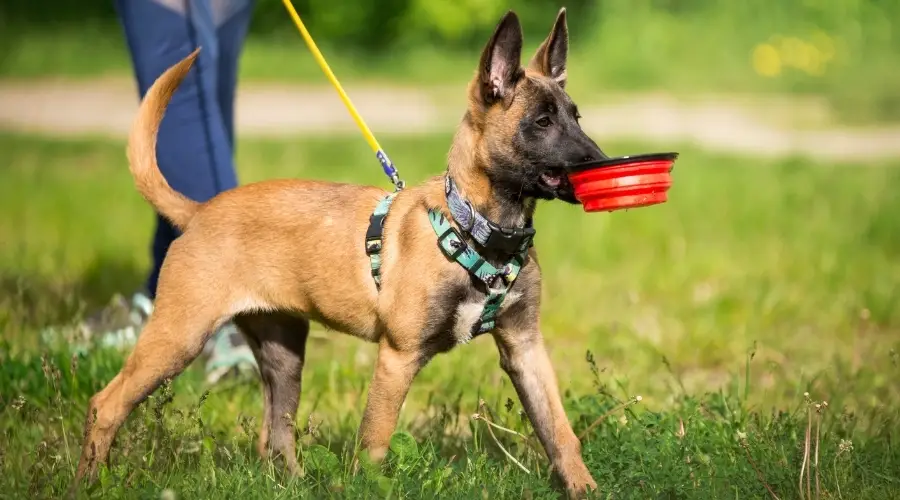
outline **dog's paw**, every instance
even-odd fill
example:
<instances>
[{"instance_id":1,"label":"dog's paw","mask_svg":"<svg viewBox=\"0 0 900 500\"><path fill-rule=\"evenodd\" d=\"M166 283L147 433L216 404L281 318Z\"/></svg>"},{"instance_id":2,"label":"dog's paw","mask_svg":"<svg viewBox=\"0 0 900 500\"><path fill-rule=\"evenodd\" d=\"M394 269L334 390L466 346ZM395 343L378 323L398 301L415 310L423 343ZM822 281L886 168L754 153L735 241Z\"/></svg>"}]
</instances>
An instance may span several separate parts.
<instances>
[{"instance_id":1,"label":"dog's paw","mask_svg":"<svg viewBox=\"0 0 900 500\"><path fill-rule=\"evenodd\" d=\"M597 484L586 470L582 477L572 479L567 482L567 495L569 499L581 499L586 498L589 492L593 492L597 490Z\"/></svg>"}]
</instances>

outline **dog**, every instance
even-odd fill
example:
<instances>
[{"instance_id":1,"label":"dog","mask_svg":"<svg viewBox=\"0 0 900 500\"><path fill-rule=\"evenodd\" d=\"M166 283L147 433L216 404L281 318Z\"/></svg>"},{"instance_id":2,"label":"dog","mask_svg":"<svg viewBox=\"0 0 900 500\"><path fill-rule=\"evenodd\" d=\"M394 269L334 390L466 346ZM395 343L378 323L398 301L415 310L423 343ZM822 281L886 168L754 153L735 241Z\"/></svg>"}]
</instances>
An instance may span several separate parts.
<instances>
[{"instance_id":1,"label":"dog","mask_svg":"<svg viewBox=\"0 0 900 500\"><path fill-rule=\"evenodd\" d=\"M500 366L508 374L554 470L572 498L596 488L562 404L557 381L540 329L541 271L533 241L532 219L539 200L579 203L562 167L607 156L580 128L577 106L566 93L568 37L565 7L559 11L551 31L524 68L520 62L523 38L519 17L511 10L502 17L482 52L475 75L468 85L467 109L454 136L445 172L418 185L389 192L375 187L303 180L271 180L240 186L199 204L172 190L158 168L155 151L157 132L170 99L194 63L200 48L161 74L142 101L128 139L126 154L137 191L184 234L172 244L160 273L155 309L119 373L90 400L75 483L96 478L97 464L106 463L116 432L133 409L166 380L177 376L198 356L214 329L233 318L255 353L264 394L264 416L257 449L263 457L279 458L288 470L299 473L291 424L297 411L310 321L379 345L377 359L359 432L360 456L377 463L384 458L404 400L416 374L433 357L486 332L492 334L499 352Z\"/></svg>"}]
</instances>

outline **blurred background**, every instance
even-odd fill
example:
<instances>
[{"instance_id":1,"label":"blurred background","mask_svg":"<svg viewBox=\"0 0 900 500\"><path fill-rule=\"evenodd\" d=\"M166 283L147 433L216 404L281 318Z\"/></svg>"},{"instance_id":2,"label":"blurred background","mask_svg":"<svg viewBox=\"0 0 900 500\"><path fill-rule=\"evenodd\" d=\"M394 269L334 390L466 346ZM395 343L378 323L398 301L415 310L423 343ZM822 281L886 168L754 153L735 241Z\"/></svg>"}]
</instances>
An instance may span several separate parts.
<instances>
[{"instance_id":1,"label":"blurred background","mask_svg":"<svg viewBox=\"0 0 900 500\"><path fill-rule=\"evenodd\" d=\"M473 71L480 49L504 10L515 9L523 22L527 56L547 34L557 9L564 4L569 10L571 44L570 91L584 109L587 130L613 141L617 138L662 141L692 141L714 149L772 155L800 153L845 158L894 156L899 150L896 122L900 116L900 37L896 29L900 6L887 0L782 1L772 0L751 3L693 0L576 0L569 2L478 0L355 0L335 3L322 0L298 0L295 5L340 80L354 90L351 96L377 133L434 132L454 127L465 99L462 90ZM0 9L0 90L0 125L17 129L121 134L128 126L136 103L130 63L112 2L53 1L49 3L5 2ZM240 69L237 129L245 134L282 135L298 132L353 132L353 123L316 65L279 1L257 1Z\"/></svg>"},{"instance_id":2,"label":"blurred background","mask_svg":"<svg viewBox=\"0 0 900 500\"><path fill-rule=\"evenodd\" d=\"M900 144L900 3L884 0L778 1L738 2L690 0L572 0L568 2L479 0L295 0L295 7L358 108L404 175L412 182L441 171L452 133L465 107L465 90L483 46L501 15L509 8L520 14L526 42L523 61L547 35L561 5L568 9L570 45L568 90L582 110L584 127L610 155L674 149L681 152L668 205L607 215L579 213L580 209L549 204L538 215L554 222L538 232L555 269L548 274L547 327L576 353L591 347L609 353L633 350L636 342L655 353L674 348L687 368L714 372L757 339L772 339L780 356L790 356L790 346L807 349L806 335L829 331L828 353L851 353L860 316L894 332L898 238L892 221ZM112 2L4 2L0 8L0 124L4 161L0 234L7 337L22 348L36 341L35 329L76 319L143 282L148 264L153 215L130 184L122 148L138 99L124 38ZM237 167L241 183L280 176L387 184L350 117L311 56L280 1L257 1L241 63L237 103ZM581 276L591 296L565 298L572 277ZM629 368L641 373L659 366L657 353ZM698 352L684 342L709 342ZM583 244L567 244L575 233Z\"/></svg>"},{"instance_id":3,"label":"blurred background","mask_svg":"<svg viewBox=\"0 0 900 500\"><path fill-rule=\"evenodd\" d=\"M900 3L895 0L758 0L751 2L699 0L294 0L294 4L335 73L406 180L416 182L443 171L452 133L464 111L465 89L491 31L506 9L515 9L523 24L527 58L548 34L560 5L569 9L569 93L580 106L585 130L611 155L656 151L680 151L668 204L611 214L586 214L577 206L542 203L536 225L544 278L542 325L565 391L582 394L606 390L625 400L641 393L647 407L666 408L678 394L741 387L747 400L784 407L798 403L804 391L847 408L897 408L900 371L900 230ZM124 143L138 101L127 49L111 1L15 0L0 3L0 363L0 403L19 394L38 401L46 385L40 380L40 354L54 351L67 364L67 348L41 345L42 328L73 322L143 283L149 265L154 216L134 188L126 167ZM313 178L391 186L278 0L259 0L241 62L237 104L237 166L241 183L279 177ZM372 364L373 346L317 330L326 341L309 351L308 384L325 395L315 403L333 432L351 436ZM469 415L480 397L515 397L496 364L496 350L484 339L433 361L414 387L402 425L416 420L416 411L463 393L460 414ZM84 382L68 389L75 404L66 417L79 422L82 403L116 372L122 357L109 353L83 361ZM258 392L252 386L238 396L218 397L208 421L230 432L235 413L259 406ZM36 426L17 446L27 451L45 437ZM180 383L189 396L199 394L199 375ZM306 397L299 413L305 418L313 403ZM37 421L56 418L51 404ZM18 425L0 417L0 427Z\"/></svg>"},{"instance_id":4,"label":"blurred background","mask_svg":"<svg viewBox=\"0 0 900 500\"><path fill-rule=\"evenodd\" d=\"M762 0L753 3L695 0L575 0L568 2L517 0L350 0L341 2L298 0L295 5L337 74L344 81L373 81L414 86L443 84L458 90L473 68L476 55L504 10L515 9L522 21L527 43L533 48L547 34L557 8L564 4L569 10L574 94L581 99L601 99L606 92L647 92L694 96L750 94L783 97L797 105L811 100L828 108L818 111L841 121L871 124L895 120L900 114L900 67L897 63L900 40L897 30L900 6L890 0L831 0L827 2ZM4 40L0 74L7 78L129 76L129 64L112 2L79 2L72 0L55 0L44 2L11 1L0 7L0 31ZM325 83L279 1L258 1L242 70L242 82L277 81L319 85ZM806 119L826 119L818 114Z\"/></svg>"}]
</instances>

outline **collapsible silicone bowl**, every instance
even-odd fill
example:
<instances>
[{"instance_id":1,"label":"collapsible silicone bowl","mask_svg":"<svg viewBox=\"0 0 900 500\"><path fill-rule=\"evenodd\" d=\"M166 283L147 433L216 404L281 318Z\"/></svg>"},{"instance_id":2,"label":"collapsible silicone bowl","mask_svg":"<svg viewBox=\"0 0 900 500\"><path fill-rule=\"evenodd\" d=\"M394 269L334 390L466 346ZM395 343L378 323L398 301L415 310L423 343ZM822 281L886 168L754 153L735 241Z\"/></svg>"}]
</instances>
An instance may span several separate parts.
<instances>
[{"instance_id":1,"label":"collapsible silicone bowl","mask_svg":"<svg viewBox=\"0 0 900 500\"><path fill-rule=\"evenodd\" d=\"M567 175L573 187L575 196L587 212L611 211L642 207L667 202L667 192L672 185L671 172L678 153L668 152L625 156L577 164L566 167Z\"/></svg>"}]
</instances>

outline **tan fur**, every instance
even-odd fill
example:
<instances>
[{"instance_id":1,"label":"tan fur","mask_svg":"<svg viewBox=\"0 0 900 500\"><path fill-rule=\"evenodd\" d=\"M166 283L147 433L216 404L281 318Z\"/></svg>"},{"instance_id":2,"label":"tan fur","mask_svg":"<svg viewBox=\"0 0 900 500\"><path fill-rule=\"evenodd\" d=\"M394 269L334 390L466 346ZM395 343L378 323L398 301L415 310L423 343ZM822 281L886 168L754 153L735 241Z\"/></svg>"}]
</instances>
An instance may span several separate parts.
<instances>
[{"instance_id":1,"label":"tan fur","mask_svg":"<svg viewBox=\"0 0 900 500\"><path fill-rule=\"evenodd\" d=\"M378 356L359 433L362 447L374 461L385 455L402 404L415 376L432 356L453 346L464 334L435 327L429 314L439 311L448 289L467 290L470 282L467 272L440 252L426 211L434 206L449 216L440 175L398 194L385 221L381 291L376 290L362 240L373 208L386 191L374 187L300 180L272 180L241 186L199 205L171 189L156 166L155 137L169 100L194 63L196 51L160 76L141 104L129 139L128 156L137 188L154 208L186 231L171 246L160 274L155 310L119 374L90 400L77 479L95 475L97 463L106 462L115 434L133 408L168 378L175 377L196 357L215 328L233 317L257 355L264 392L265 411L259 444L260 453L282 458L290 471L299 471L290 423L295 419L310 320L379 345ZM534 248L499 317L494 335L503 369L509 374L554 468L573 497L597 486L581 459L580 446L564 412L555 376L539 330L540 270ZM503 144L524 104L517 101L505 117L470 98L468 119L460 126L449 156L449 170L466 196L487 216L497 210L484 169L487 141ZM471 315L470 301L449 304L451 316ZM530 70L528 78L547 78Z\"/></svg>"},{"instance_id":2,"label":"tan fur","mask_svg":"<svg viewBox=\"0 0 900 500\"><path fill-rule=\"evenodd\" d=\"M126 152L132 175L139 193L174 225L183 231L201 205L172 189L158 168L156 152L156 143L159 127L168 104L176 89L193 65L199 53L199 47L183 60L175 64L169 71L169 78L161 78L147 93L145 100L154 105L142 107L133 124L129 138Z\"/></svg>"}]
</instances>

